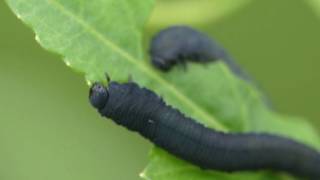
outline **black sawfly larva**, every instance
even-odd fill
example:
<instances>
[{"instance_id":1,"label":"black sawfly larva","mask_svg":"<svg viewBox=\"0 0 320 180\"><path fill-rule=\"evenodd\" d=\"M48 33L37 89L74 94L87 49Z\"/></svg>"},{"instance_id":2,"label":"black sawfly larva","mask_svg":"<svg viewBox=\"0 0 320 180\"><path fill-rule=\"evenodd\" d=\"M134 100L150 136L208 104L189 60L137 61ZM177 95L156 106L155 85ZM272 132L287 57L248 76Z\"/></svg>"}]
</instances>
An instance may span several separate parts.
<instances>
[{"instance_id":1,"label":"black sawfly larva","mask_svg":"<svg viewBox=\"0 0 320 180\"><path fill-rule=\"evenodd\" d=\"M317 151L295 141L282 137L268 134L240 133L236 134L219 132L208 128L192 119L184 115L176 109L166 104L161 97L150 90L139 87L136 83L132 82L120 84L112 81L107 88L100 83L96 83L91 87L89 97L91 104L98 110L101 115L111 119L116 123L139 133L157 146L162 148L172 154L204 169L208 169L219 170L228 172L239 171L268 169L288 172L303 177L309 178L313 180L320 179L320 155Z\"/></svg>"},{"instance_id":2,"label":"black sawfly larva","mask_svg":"<svg viewBox=\"0 0 320 180\"><path fill-rule=\"evenodd\" d=\"M216 60L220 60L225 63L228 67L235 75L244 80L252 84L256 88L261 90L259 84L244 70L240 67L229 53L213 39L209 37L205 34L187 26L172 26L160 31L160 32L155 35L151 42L150 55L152 64L158 69L166 72L170 70L174 66L179 63L186 67L187 61L190 61L200 63L206 63L215 62ZM272 102L270 100L266 95L262 95L262 99L269 108L273 108Z\"/></svg>"},{"instance_id":3,"label":"black sawfly larva","mask_svg":"<svg viewBox=\"0 0 320 180\"><path fill-rule=\"evenodd\" d=\"M158 69L164 71L168 71L174 66L179 63L185 66L188 60L189 61L200 63L208 63L213 62L217 60L221 60L237 75L242 78L246 80L251 80L247 73L243 71L237 63L233 59L230 54L213 39L209 38L207 35L187 26L172 26L165 29L156 34L153 38L150 45L150 51L151 61L154 66Z\"/></svg>"}]
</instances>

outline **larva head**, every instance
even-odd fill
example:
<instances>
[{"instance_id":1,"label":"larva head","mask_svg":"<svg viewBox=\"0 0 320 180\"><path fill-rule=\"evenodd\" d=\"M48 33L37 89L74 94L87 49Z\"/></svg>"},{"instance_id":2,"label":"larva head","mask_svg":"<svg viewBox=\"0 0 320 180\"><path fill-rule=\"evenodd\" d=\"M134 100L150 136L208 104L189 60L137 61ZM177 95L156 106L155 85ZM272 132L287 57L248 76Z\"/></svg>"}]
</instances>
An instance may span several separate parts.
<instances>
[{"instance_id":1,"label":"larva head","mask_svg":"<svg viewBox=\"0 0 320 180\"><path fill-rule=\"evenodd\" d=\"M165 59L156 57L152 57L152 64L157 68L163 71L168 71L171 67L170 63L169 65L168 63Z\"/></svg>"},{"instance_id":2,"label":"larva head","mask_svg":"<svg viewBox=\"0 0 320 180\"><path fill-rule=\"evenodd\" d=\"M108 100L109 94L107 89L103 84L99 83L94 83L90 89L89 96L90 101L91 105L100 110L101 109L105 106Z\"/></svg>"}]
</instances>

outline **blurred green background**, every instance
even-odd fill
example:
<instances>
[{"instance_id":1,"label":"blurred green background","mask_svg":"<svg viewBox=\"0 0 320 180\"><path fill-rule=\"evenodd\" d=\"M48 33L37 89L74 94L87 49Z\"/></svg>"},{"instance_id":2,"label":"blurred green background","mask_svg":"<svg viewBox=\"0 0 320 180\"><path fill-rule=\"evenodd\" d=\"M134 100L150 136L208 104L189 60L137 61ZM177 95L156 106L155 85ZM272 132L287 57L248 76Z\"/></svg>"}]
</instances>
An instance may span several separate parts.
<instances>
[{"instance_id":1,"label":"blurred green background","mask_svg":"<svg viewBox=\"0 0 320 180\"><path fill-rule=\"evenodd\" d=\"M35 42L33 32L16 18L2 0L0 6L0 88L0 179L7 180L62 180L66 179L89 180L111 179L124 180L139 179L138 175L147 162L147 155L151 144L137 135L126 130L100 117L88 103L88 88L82 76L72 71L61 61L59 56L45 51ZM209 33L228 49L243 67L254 76L271 98L277 110L284 113L307 117L320 131L320 112L317 105L320 98L320 72L318 68L320 64L319 37L320 27L320 19L304 1L296 0L271 0L267 1L255 1L231 14L211 23L194 24L200 29ZM163 25L156 26L154 22L149 25L147 36L162 27Z\"/></svg>"}]
</instances>

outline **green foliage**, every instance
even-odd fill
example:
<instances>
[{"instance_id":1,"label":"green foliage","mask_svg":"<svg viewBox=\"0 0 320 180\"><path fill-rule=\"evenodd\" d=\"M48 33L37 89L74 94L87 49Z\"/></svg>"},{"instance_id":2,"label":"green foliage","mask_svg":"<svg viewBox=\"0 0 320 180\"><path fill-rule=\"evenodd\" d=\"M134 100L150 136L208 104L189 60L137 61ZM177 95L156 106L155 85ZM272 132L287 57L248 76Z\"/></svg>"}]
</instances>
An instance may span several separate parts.
<instances>
[{"instance_id":1,"label":"green foliage","mask_svg":"<svg viewBox=\"0 0 320 180\"><path fill-rule=\"evenodd\" d=\"M75 0L6 0L16 15L32 28L36 34L36 40L46 49L62 55L64 60L72 69L84 73L88 82L99 81L105 81L103 73L107 72L114 81L126 81L130 74L141 85L154 90L163 97L166 101L186 114L200 121L209 127L224 131L246 132L250 131L261 132L269 132L293 138L316 148L320 148L320 139L312 128L302 119L277 114L266 107L261 99L261 94L253 87L234 76L222 63L211 64L206 67L195 64L188 66L187 72L177 68L167 74L158 72L151 67L148 60L144 60L142 41L142 30L153 6L153 0L99 0L93 1ZM196 179L206 180L217 179L250 179L254 180L271 179L291 179L281 174L266 172L250 172L230 174L212 171L203 171L154 147L150 156L150 163L142 174L145 179L159 180Z\"/></svg>"},{"instance_id":2,"label":"green foliage","mask_svg":"<svg viewBox=\"0 0 320 180\"><path fill-rule=\"evenodd\" d=\"M64 56L64 61L74 69L85 73L88 80L104 80L104 72L108 72L112 78L125 80L130 72L134 74L138 71L147 71L142 61L141 32L142 27L148 16L152 5L152 0L140 1L121 0L117 1L112 1L98 0L93 2L84 0L61 1L53 0L33 0L29 1L23 0L9 0L8 2L18 17L33 28L36 34L36 40L45 48L51 51L56 52ZM122 68L114 68L117 66Z\"/></svg>"}]
</instances>

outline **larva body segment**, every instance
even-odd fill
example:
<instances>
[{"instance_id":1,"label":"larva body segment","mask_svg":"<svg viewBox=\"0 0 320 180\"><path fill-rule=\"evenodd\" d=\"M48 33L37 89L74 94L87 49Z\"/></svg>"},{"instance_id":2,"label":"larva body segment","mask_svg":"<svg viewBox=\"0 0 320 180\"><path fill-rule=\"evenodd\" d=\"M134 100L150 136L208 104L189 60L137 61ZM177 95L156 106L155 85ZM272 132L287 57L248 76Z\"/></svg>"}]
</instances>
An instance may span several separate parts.
<instances>
[{"instance_id":1,"label":"larva body segment","mask_svg":"<svg viewBox=\"0 0 320 180\"><path fill-rule=\"evenodd\" d=\"M110 118L118 124L124 126L130 130L136 131L159 147L160 147L172 154L204 169L210 169L231 172L236 171L251 170L270 169L280 171L285 171L293 174L312 179L320 179L320 154L316 151L304 145L289 139L277 136L266 134L236 134L222 133L206 127L190 118L186 117L176 109L168 105L157 95L153 92L145 88L141 88L133 82L121 84L112 81L107 89L100 84L93 85L90 92L90 100L92 105L97 108L101 115ZM103 104L99 99L100 95L102 98L109 97Z\"/></svg>"},{"instance_id":2,"label":"larva body segment","mask_svg":"<svg viewBox=\"0 0 320 180\"><path fill-rule=\"evenodd\" d=\"M165 29L160 32L152 39L150 51L153 65L158 68L164 71L170 70L172 66L178 63L184 63L188 60L196 62L205 63L216 60L223 55L224 51L214 43L205 35L188 27L184 26L175 26Z\"/></svg>"},{"instance_id":3,"label":"larva body segment","mask_svg":"<svg viewBox=\"0 0 320 180\"><path fill-rule=\"evenodd\" d=\"M213 39L207 36L207 35L187 26L172 26L161 31L154 36L151 42L150 49L151 62L156 68L162 71L168 71L174 66L180 63L184 65L189 61L200 63L206 63L213 62L217 60L220 60L227 64L230 69L237 75L245 80L251 80L247 73L243 71L237 63L233 59L229 53Z\"/></svg>"},{"instance_id":4,"label":"larva body segment","mask_svg":"<svg viewBox=\"0 0 320 180\"><path fill-rule=\"evenodd\" d=\"M213 39L209 37L205 34L187 26L172 26L160 31L154 36L151 42L150 49L151 63L158 69L165 72L169 71L173 67L179 64L186 66L188 61L205 64L219 60L226 64L231 71L238 77L249 83L258 89L262 90L259 85L246 71L241 68L230 54L221 46ZM272 102L270 100L266 95L262 95L262 99L269 108L273 108Z\"/></svg>"}]
</instances>

